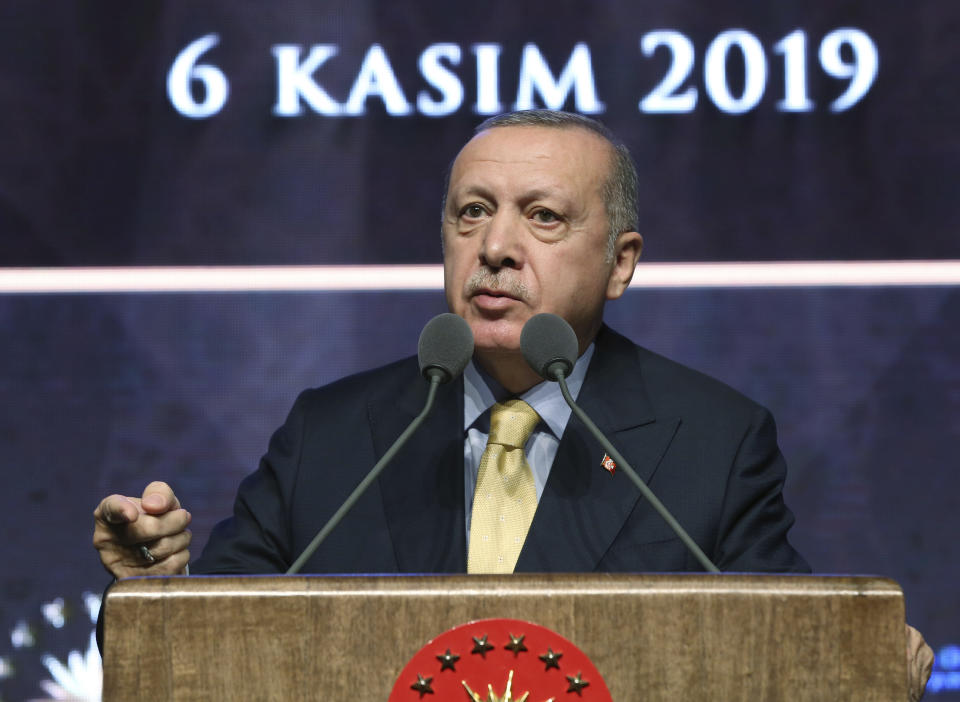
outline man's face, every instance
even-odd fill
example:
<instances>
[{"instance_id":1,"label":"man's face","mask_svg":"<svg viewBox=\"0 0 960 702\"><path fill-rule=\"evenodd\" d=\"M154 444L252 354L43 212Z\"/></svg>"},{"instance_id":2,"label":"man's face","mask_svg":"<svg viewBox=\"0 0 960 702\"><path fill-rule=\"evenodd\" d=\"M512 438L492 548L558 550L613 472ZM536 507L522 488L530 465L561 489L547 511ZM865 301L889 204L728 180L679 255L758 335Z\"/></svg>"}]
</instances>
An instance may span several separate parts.
<instances>
[{"instance_id":1,"label":"man's face","mask_svg":"<svg viewBox=\"0 0 960 702\"><path fill-rule=\"evenodd\" d=\"M569 322L577 334L582 352L600 328L604 301L619 296L628 283L640 249L626 262L620 254L607 261L608 222L601 190L609 175L611 149L604 139L585 129L529 126L496 127L476 135L460 152L452 169L443 220L445 290L449 308L470 323L480 358L517 353L522 326L532 316L543 311L557 314Z\"/></svg>"}]
</instances>

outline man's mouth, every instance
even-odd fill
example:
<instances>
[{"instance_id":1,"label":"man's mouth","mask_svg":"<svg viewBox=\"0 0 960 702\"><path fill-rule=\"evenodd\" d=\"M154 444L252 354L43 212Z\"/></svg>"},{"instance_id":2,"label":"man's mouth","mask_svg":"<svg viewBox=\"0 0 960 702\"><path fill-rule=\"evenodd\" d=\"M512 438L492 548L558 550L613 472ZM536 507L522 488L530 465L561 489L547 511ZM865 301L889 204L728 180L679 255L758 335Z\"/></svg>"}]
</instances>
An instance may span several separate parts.
<instances>
[{"instance_id":1,"label":"man's mouth","mask_svg":"<svg viewBox=\"0 0 960 702\"><path fill-rule=\"evenodd\" d=\"M471 293L470 297L472 305L479 311L484 313L499 314L504 312L509 309L517 303L519 299L515 294L504 290L491 288L479 288Z\"/></svg>"},{"instance_id":2,"label":"man's mouth","mask_svg":"<svg viewBox=\"0 0 960 702\"><path fill-rule=\"evenodd\" d=\"M482 296L496 298L507 298L513 300L519 299L513 294L507 291L497 289L485 288L481 288L472 292L471 297L475 297Z\"/></svg>"}]
</instances>

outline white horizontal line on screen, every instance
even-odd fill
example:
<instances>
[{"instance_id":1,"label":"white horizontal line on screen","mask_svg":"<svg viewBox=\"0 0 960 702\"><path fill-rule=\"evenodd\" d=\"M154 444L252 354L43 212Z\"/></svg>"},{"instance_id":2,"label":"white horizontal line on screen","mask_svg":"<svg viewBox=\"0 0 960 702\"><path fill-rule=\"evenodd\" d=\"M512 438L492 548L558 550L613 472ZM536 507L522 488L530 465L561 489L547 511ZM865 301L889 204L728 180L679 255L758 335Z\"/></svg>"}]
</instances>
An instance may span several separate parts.
<instances>
[{"instance_id":1,"label":"white horizontal line on screen","mask_svg":"<svg viewBox=\"0 0 960 702\"><path fill-rule=\"evenodd\" d=\"M142 267L0 268L0 294L142 293L348 291L440 290L444 286L442 265L421 265ZM630 288L739 288L764 287L947 286L960 285L960 260L925 260L917 261L669 263L640 263Z\"/></svg>"}]
</instances>

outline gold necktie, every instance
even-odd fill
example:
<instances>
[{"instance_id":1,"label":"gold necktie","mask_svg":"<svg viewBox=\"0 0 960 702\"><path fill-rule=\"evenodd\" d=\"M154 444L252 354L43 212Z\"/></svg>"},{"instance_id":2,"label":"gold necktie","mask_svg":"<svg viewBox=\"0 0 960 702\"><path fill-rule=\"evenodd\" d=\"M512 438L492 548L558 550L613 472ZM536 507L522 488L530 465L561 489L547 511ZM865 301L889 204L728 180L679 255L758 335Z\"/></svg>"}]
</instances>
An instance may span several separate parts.
<instances>
[{"instance_id":1,"label":"gold necktie","mask_svg":"<svg viewBox=\"0 0 960 702\"><path fill-rule=\"evenodd\" d=\"M512 573L537 506L536 493L532 472L524 456L524 445L540 419L535 410L522 400L512 399L494 405L491 411L490 428L487 446L481 458L473 503L468 561L468 573Z\"/></svg>"}]
</instances>

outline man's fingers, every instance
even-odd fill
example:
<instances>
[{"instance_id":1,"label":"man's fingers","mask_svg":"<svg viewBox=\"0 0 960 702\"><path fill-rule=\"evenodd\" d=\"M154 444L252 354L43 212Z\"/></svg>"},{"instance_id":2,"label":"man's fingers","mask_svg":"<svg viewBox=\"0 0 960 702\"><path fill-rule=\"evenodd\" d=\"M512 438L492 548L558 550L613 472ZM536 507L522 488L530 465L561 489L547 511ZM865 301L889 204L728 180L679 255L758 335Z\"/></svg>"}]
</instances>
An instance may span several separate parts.
<instances>
[{"instance_id":1,"label":"man's fingers","mask_svg":"<svg viewBox=\"0 0 960 702\"><path fill-rule=\"evenodd\" d=\"M192 538L192 534L188 529L175 535L164 537L155 541L143 544L139 544L132 547L138 550L138 555L142 556L143 554L139 552L140 546L146 546L155 561L160 561L189 548Z\"/></svg>"},{"instance_id":2,"label":"man's fingers","mask_svg":"<svg viewBox=\"0 0 960 702\"><path fill-rule=\"evenodd\" d=\"M93 541L97 549L108 548L113 545L126 549L131 546L148 543L183 532L191 522L192 516L185 509L179 509L158 515L142 514L133 522L118 524L110 524L100 521L95 525Z\"/></svg>"},{"instance_id":3,"label":"man's fingers","mask_svg":"<svg viewBox=\"0 0 960 702\"><path fill-rule=\"evenodd\" d=\"M190 532L186 530L191 520L191 514L180 507L179 501L166 483L154 481L146 487L141 498L112 495L102 500L94 511L95 521L93 543L105 568L116 578L140 575L165 575L182 573L189 559Z\"/></svg>"},{"instance_id":4,"label":"man's fingers","mask_svg":"<svg viewBox=\"0 0 960 702\"><path fill-rule=\"evenodd\" d=\"M151 514L161 514L173 510L180 509L180 504L173 491L165 482L156 481L149 484L144 491L140 503L144 512Z\"/></svg>"},{"instance_id":5,"label":"man's fingers","mask_svg":"<svg viewBox=\"0 0 960 702\"><path fill-rule=\"evenodd\" d=\"M921 699L932 671L934 660L933 651L926 643L921 633L907 624L906 629L907 649L908 691L910 702L915 702Z\"/></svg>"},{"instance_id":6,"label":"man's fingers","mask_svg":"<svg viewBox=\"0 0 960 702\"><path fill-rule=\"evenodd\" d=\"M113 525L127 524L136 521L140 511L138 507L132 499L121 495L112 495L103 499L94 512L95 519L101 521L106 524Z\"/></svg>"},{"instance_id":7,"label":"man's fingers","mask_svg":"<svg viewBox=\"0 0 960 702\"><path fill-rule=\"evenodd\" d=\"M104 561L104 565L111 574L118 579L135 576L168 575L185 574L185 570L190 558L190 552L186 549L182 549L163 558L154 557L152 561L143 557L139 547L125 547L123 555L115 554L113 558Z\"/></svg>"},{"instance_id":8,"label":"man's fingers","mask_svg":"<svg viewBox=\"0 0 960 702\"><path fill-rule=\"evenodd\" d=\"M98 547L102 564L116 579L133 576L181 574L189 560L188 548L192 539L192 533L182 528L176 533L149 540L133 541L122 544L116 539L102 542ZM186 514L183 509L163 516ZM141 522L158 519L147 515Z\"/></svg>"},{"instance_id":9,"label":"man's fingers","mask_svg":"<svg viewBox=\"0 0 960 702\"><path fill-rule=\"evenodd\" d=\"M129 575L169 575L182 574L189 561L190 555L188 548L190 540L190 532L184 532L173 537L169 537L150 544L143 544L132 547L132 555L127 567Z\"/></svg>"},{"instance_id":10,"label":"man's fingers","mask_svg":"<svg viewBox=\"0 0 960 702\"><path fill-rule=\"evenodd\" d=\"M153 542L184 532L192 519L191 514L182 508L157 515L144 514L134 523L129 525L119 534L115 536L117 542L127 546Z\"/></svg>"}]
</instances>

